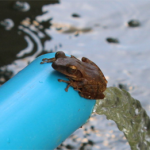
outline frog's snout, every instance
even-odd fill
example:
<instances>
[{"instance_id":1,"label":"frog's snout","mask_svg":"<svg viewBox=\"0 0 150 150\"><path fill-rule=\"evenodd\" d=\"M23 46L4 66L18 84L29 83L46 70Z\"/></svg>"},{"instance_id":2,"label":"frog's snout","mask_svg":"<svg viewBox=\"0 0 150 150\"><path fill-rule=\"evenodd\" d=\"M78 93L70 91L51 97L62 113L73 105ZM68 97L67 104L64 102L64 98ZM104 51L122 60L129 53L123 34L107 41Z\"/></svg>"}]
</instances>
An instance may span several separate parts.
<instances>
[{"instance_id":1,"label":"frog's snout","mask_svg":"<svg viewBox=\"0 0 150 150\"><path fill-rule=\"evenodd\" d=\"M58 59L52 63L52 66L55 70L60 71L62 68L63 61L60 60L62 59Z\"/></svg>"}]
</instances>

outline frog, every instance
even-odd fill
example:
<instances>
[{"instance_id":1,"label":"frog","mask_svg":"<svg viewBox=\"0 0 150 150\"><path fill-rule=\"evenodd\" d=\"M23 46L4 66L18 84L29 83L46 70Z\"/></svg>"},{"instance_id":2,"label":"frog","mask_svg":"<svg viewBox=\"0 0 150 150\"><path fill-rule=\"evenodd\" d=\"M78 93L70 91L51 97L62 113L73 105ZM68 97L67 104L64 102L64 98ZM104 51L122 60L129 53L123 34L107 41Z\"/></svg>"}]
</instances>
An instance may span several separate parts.
<instances>
[{"instance_id":1,"label":"frog","mask_svg":"<svg viewBox=\"0 0 150 150\"><path fill-rule=\"evenodd\" d=\"M103 92L106 90L107 86L107 81L103 73L100 69L94 62L89 59L85 57L82 57L81 61L74 56L72 54L70 57L65 55L66 54L62 51L59 51L55 53L55 57L53 58L44 58L40 64L48 63L52 63L52 67L57 71L65 75L68 80L58 79L59 82L63 82L67 83L67 87L65 89L66 93L71 85L75 90L79 92L80 96L85 98L88 99L104 99L105 96Z\"/></svg>"}]
</instances>

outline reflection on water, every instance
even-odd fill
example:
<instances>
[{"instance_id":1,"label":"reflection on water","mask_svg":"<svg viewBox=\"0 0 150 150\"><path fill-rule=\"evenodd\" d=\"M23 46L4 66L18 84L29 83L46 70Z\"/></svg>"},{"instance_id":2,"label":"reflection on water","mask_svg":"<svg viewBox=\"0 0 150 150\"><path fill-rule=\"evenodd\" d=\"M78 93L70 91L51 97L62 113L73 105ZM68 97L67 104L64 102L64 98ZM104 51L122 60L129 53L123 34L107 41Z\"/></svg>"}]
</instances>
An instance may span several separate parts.
<instances>
[{"instance_id":1,"label":"reflection on water","mask_svg":"<svg viewBox=\"0 0 150 150\"><path fill-rule=\"evenodd\" d=\"M28 63L34 59L36 59L34 55L32 59L26 57L31 56L37 51L39 56L44 50L44 44L46 40L51 40L51 37L45 33L45 30L50 27L50 20L44 20L40 22L36 21L36 17L37 15L41 15L43 14L42 10L42 6L48 4L54 4L59 2L58 0L44 1L39 1L36 3L35 1L31 1L27 0L26 2L16 1L0 1L0 40L1 38L0 47L0 67L2 67L6 65L9 65L9 69L14 72L15 75L19 70L24 68ZM37 42L37 38L41 44L42 49L39 53L38 48L39 44ZM21 67L16 60L20 59L18 60L20 61L18 62L23 61L25 62L21 64L23 64L27 63ZM20 51L24 50L24 49L28 49L24 54L26 55L20 55ZM14 71L14 68L16 68L19 67L18 71ZM27 43L30 41L32 44ZM12 70L10 66L10 65L12 65ZM29 51L29 49L32 49L33 50ZM28 30L28 32L25 31Z\"/></svg>"}]
</instances>

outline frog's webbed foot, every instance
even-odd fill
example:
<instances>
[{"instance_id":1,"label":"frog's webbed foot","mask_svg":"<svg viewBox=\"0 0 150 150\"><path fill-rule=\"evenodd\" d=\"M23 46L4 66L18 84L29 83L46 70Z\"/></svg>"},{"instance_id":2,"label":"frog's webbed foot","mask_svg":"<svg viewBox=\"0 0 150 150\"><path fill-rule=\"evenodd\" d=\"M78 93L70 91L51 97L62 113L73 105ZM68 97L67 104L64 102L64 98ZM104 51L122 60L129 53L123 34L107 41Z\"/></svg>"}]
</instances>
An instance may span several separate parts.
<instances>
[{"instance_id":1,"label":"frog's webbed foot","mask_svg":"<svg viewBox=\"0 0 150 150\"><path fill-rule=\"evenodd\" d=\"M71 85L69 83L65 89L66 92L68 92L68 89Z\"/></svg>"},{"instance_id":2,"label":"frog's webbed foot","mask_svg":"<svg viewBox=\"0 0 150 150\"><path fill-rule=\"evenodd\" d=\"M66 92L68 92L68 88L72 85L70 85L70 81L67 81L62 79L58 79L59 82L63 82L68 83L67 87L65 89Z\"/></svg>"},{"instance_id":3,"label":"frog's webbed foot","mask_svg":"<svg viewBox=\"0 0 150 150\"><path fill-rule=\"evenodd\" d=\"M53 62L57 59L55 58L51 58L49 59L45 58L41 60L43 61L39 64L41 64Z\"/></svg>"}]
</instances>

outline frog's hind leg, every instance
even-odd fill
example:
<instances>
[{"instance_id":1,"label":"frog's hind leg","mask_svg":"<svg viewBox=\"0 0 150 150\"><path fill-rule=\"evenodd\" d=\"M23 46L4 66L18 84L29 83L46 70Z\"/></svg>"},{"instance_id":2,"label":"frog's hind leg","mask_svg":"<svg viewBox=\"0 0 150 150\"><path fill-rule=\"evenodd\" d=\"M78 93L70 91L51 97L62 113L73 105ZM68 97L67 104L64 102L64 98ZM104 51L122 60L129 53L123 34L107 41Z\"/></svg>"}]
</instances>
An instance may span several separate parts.
<instances>
[{"instance_id":1,"label":"frog's hind leg","mask_svg":"<svg viewBox=\"0 0 150 150\"><path fill-rule=\"evenodd\" d=\"M106 84L107 82L107 81L103 73L97 65L92 61L85 57L82 57L82 61L85 62L89 63L93 65L97 68L98 68L99 71L103 78Z\"/></svg>"},{"instance_id":2,"label":"frog's hind leg","mask_svg":"<svg viewBox=\"0 0 150 150\"><path fill-rule=\"evenodd\" d=\"M102 93L98 93L98 95L97 95L93 93L94 94L90 94L87 92L79 92L80 96L86 98L86 99L90 99L97 100L104 99L105 95Z\"/></svg>"},{"instance_id":3,"label":"frog's hind leg","mask_svg":"<svg viewBox=\"0 0 150 150\"><path fill-rule=\"evenodd\" d=\"M106 98L104 97L106 96L102 93L99 93L96 97L95 99L98 100Z\"/></svg>"},{"instance_id":4,"label":"frog's hind leg","mask_svg":"<svg viewBox=\"0 0 150 150\"><path fill-rule=\"evenodd\" d=\"M86 92L86 94L82 92L79 92L80 96L85 98L88 99L95 99L93 98L89 95L88 96Z\"/></svg>"},{"instance_id":5,"label":"frog's hind leg","mask_svg":"<svg viewBox=\"0 0 150 150\"><path fill-rule=\"evenodd\" d=\"M41 60L43 61L39 64L41 64L53 62L57 59L55 58L51 58L49 59L45 58Z\"/></svg>"}]
</instances>

